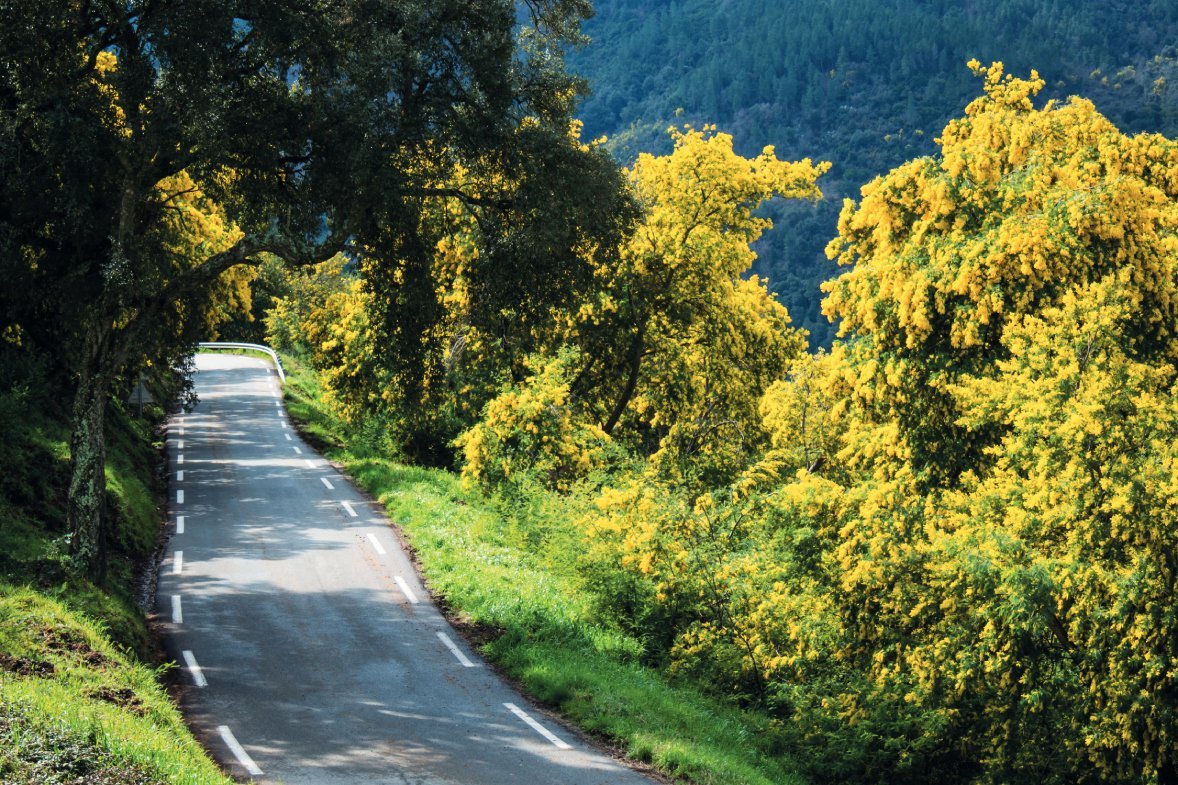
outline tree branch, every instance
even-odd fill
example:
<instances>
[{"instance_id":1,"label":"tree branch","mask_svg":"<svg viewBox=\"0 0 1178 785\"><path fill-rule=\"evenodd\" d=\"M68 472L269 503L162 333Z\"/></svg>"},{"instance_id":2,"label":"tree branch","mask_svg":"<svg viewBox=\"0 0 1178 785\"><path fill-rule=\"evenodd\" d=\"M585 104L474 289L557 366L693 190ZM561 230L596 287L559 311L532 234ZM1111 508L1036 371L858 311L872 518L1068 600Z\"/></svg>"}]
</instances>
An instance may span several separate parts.
<instances>
[{"instance_id":1,"label":"tree branch","mask_svg":"<svg viewBox=\"0 0 1178 785\"><path fill-rule=\"evenodd\" d=\"M407 191L407 196L439 197L455 199L468 206L477 207L488 207L501 210L508 210L514 203L506 197L488 198L473 196L457 188L418 188Z\"/></svg>"},{"instance_id":2,"label":"tree branch","mask_svg":"<svg viewBox=\"0 0 1178 785\"><path fill-rule=\"evenodd\" d=\"M271 253L281 258L289 265L302 267L317 264L327 260L347 246L343 238L333 237L321 244L303 246L290 239L276 235L248 236L240 240L227 250L212 256L199 265L175 276L153 295L140 305L137 321L156 314L167 305L180 299L184 296L211 284L222 274L234 266L245 264L262 253Z\"/></svg>"}]
</instances>

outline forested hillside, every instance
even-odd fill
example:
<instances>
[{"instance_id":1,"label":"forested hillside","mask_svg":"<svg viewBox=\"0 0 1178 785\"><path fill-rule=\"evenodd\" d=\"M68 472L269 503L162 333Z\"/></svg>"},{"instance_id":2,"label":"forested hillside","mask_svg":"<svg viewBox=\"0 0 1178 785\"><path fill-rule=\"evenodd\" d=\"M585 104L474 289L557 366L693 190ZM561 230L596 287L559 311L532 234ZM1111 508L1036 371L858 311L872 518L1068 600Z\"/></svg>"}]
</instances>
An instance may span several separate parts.
<instances>
[{"instance_id":1,"label":"forested hillside","mask_svg":"<svg viewBox=\"0 0 1178 785\"><path fill-rule=\"evenodd\" d=\"M1102 1L1004 0L977 4L941 0L652 0L597 0L595 17L584 26L593 43L572 57L572 67L588 78L593 93L580 108L588 139L606 134L619 161L628 165L639 151L669 151L668 125L714 123L734 136L736 150L749 155L772 143L782 157L832 161L833 169L819 182L828 199L817 205L797 203L773 210L783 228L768 235L758 248L763 258L755 269L768 276L796 321L811 330L818 344L828 344L833 332L819 312L818 282L835 274L821 250L833 235L842 196L856 197L858 186L915 156L929 154L946 121L959 113L977 88L964 64L972 58L1003 61L1014 74L1036 68L1046 81L1044 98L1084 95L1125 132L1156 131L1172 135L1178 128L1178 4L1153 0Z\"/></svg>"}]
</instances>

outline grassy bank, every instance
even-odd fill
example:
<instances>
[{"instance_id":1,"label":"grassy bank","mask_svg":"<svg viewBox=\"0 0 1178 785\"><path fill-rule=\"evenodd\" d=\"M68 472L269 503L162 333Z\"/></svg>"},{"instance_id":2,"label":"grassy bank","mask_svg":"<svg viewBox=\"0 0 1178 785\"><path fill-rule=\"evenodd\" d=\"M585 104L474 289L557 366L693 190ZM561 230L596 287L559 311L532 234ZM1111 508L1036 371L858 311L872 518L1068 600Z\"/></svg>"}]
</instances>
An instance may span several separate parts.
<instances>
[{"instance_id":1,"label":"grassy bank","mask_svg":"<svg viewBox=\"0 0 1178 785\"><path fill-rule=\"evenodd\" d=\"M362 488L380 500L414 547L428 583L487 656L536 699L552 707L595 736L670 775L701 783L762 785L804 782L781 747L783 739L768 720L714 699L688 684L676 684L638 662L643 644L601 621L577 564L583 544L575 525L575 501L541 493L506 505L467 491L453 473L402 465L367 448L322 406L316 378L294 359L283 358L289 374L286 394L289 410L306 434L323 444L330 458L342 464Z\"/></svg>"},{"instance_id":2,"label":"grassy bank","mask_svg":"<svg viewBox=\"0 0 1178 785\"><path fill-rule=\"evenodd\" d=\"M71 575L67 568L69 544L65 518L65 490L68 484L68 432L64 413L47 392L28 384L0 390L0 467L0 621L0 782L5 785L187 783L229 783L194 740L158 680L152 641L142 612L135 604L134 579L137 565L155 550L159 526L157 459L151 422L133 420L116 409L110 417L107 471L110 561L106 577L97 583Z\"/></svg>"},{"instance_id":3,"label":"grassy bank","mask_svg":"<svg viewBox=\"0 0 1178 785\"><path fill-rule=\"evenodd\" d=\"M156 671L137 661L113 642L104 626L35 590L0 584L0 782L11 785L84 782L88 785L136 783L181 783L226 785L230 780L222 775L191 736L172 702L156 679Z\"/></svg>"},{"instance_id":4,"label":"grassy bank","mask_svg":"<svg viewBox=\"0 0 1178 785\"><path fill-rule=\"evenodd\" d=\"M110 523L108 541L111 556L104 580L99 584L72 576L67 569L69 545L65 506L69 474L68 429L63 415L46 408L39 400L13 401L13 396L0 394L0 427L5 434L0 462L4 469L0 483L0 580L17 585L26 584L101 623L113 639L142 659L151 656L152 647L144 618L135 603L133 589L135 568L155 547L161 514L157 507L152 425L114 412L110 418L106 475Z\"/></svg>"}]
</instances>

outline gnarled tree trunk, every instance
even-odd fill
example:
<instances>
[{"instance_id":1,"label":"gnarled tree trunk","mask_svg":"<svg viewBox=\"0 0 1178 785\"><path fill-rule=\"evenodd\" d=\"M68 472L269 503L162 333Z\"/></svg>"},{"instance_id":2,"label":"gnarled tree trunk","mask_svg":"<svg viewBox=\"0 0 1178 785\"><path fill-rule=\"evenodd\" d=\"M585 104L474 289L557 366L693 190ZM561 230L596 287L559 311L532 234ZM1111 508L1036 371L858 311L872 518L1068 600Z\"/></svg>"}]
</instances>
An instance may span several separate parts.
<instances>
[{"instance_id":1,"label":"gnarled tree trunk","mask_svg":"<svg viewBox=\"0 0 1178 785\"><path fill-rule=\"evenodd\" d=\"M71 561L75 570L95 578L102 578L106 565L105 526L104 520L106 496L105 471L106 450L105 433L105 416L109 393L109 377L101 370L88 367L80 376L74 400L70 444L72 470L67 507L67 519L71 535Z\"/></svg>"}]
</instances>

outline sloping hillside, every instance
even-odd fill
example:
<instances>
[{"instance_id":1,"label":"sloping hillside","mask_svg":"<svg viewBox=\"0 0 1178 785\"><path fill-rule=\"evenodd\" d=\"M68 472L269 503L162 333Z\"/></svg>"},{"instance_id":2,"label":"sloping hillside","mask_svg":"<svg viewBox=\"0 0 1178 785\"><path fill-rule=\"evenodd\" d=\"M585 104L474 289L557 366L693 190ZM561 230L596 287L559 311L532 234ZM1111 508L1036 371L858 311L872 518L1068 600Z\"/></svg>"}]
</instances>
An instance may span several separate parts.
<instances>
[{"instance_id":1,"label":"sloping hillside","mask_svg":"<svg viewBox=\"0 0 1178 785\"><path fill-rule=\"evenodd\" d=\"M1013 73L1037 69L1048 82L1045 98L1085 95L1125 131L1178 132L1178 4L1156 0L997 0L987 3L942 0L596 0L597 16L585 27L593 43L572 57L573 67L589 79L593 93L580 112L589 136L609 135L618 158L627 163L640 151L668 150L667 125L713 123L734 135L737 148L747 154L773 143L783 157L831 160L834 165L823 186L828 197L824 205L781 208L782 228L764 240L760 272L768 275L795 319L813 331L819 344L829 341L830 329L818 312L817 283L834 271L821 252L832 235L842 196L855 196L859 185L913 157L929 153L944 123L979 90L965 62L1002 60Z\"/></svg>"}]
</instances>

